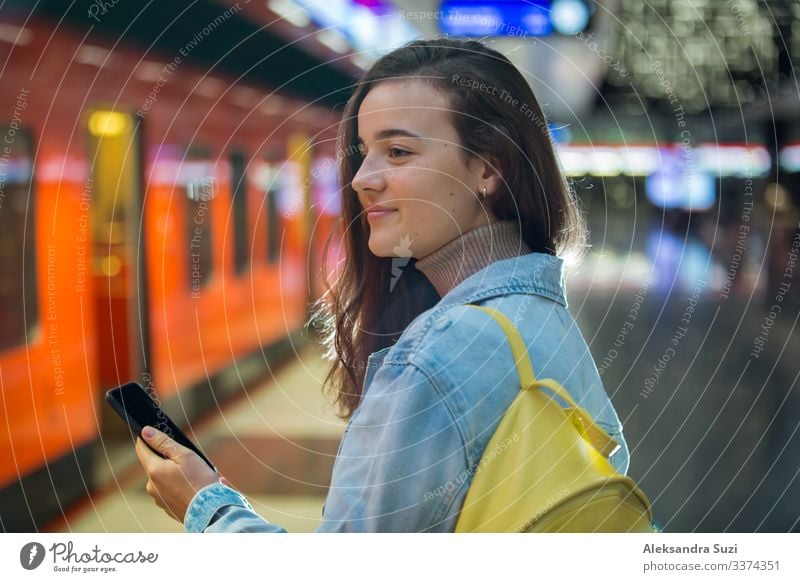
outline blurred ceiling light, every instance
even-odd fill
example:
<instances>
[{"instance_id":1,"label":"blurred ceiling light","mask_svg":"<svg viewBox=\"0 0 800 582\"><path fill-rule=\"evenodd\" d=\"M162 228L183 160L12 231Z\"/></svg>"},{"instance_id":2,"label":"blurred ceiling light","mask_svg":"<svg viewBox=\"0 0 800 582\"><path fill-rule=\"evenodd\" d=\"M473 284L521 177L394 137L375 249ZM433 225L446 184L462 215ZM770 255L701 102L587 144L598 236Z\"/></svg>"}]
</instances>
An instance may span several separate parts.
<instances>
[{"instance_id":1,"label":"blurred ceiling light","mask_svg":"<svg viewBox=\"0 0 800 582\"><path fill-rule=\"evenodd\" d=\"M91 114L88 124L91 135L98 137L116 137L121 135L130 128L130 120L128 116L122 113L111 111L96 111Z\"/></svg>"},{"instance_id":2,"label":"blurred ceiling light","mask_svg":"<svg viewBox=\"0 0 800 582\"><path fill-rule=\"evenodd\" d=\"M281 112L285 107L285 100L281 97L277 95L269 95L260 108L260 112L266 115L275 115Z\"/></svg>"},{"instance_id":3,"label":"blurred ceiling light","mask_svg":"<svg viewBox=\"0 0 800 582\"><path fill-rule=\"evenodd\" d=\"M592 175L601 177L606 176L616 176L621 174L623 167L622 158L613 148L595 148L589 152L589 161Z\"/></svg>"},{"instance_id":4,"label":"blurred ceiling light","mask_svg":"<svg viewBox=\"0 0 800 582\"><path fill-rule=\"evenodd\" d=\"M147 82L156 82L163 73L166 66L160 63L149 61L142 61L136 68L134 75L137 79Z\"/></svg>"},{"instance_id":5,"label":"blurred ceiling light","mask_svg":"<svg viewBox=\"0 0 800 582\"><path fill-rule=\"evenodd\" d=\"M366 57L362 54L354 54L349 58L354 64L363 70L367 70L371 65L372 63L370 59Z\"/></svg>"},{"instance_id":6,"label":"blurred ceiling light","mask_svg":"<svg viewBox=\"0 0 800 582\"><path fill-rule=\"evenodd\" d=\"M17 45L28 45L33 39L33 32L29 29L15 26L10 24L0 23L0 41Z\"/></svg>"},{"instance_id":7,"label":"blurred ceiling light","mask_svg":"<svg viewBox=\"0 0 800 582\"><path fill-rule=\"evenodd\" d=\"M620 149L623 165L623 173L630 176L646 176L651 174L657 170L658 166L658 150L654 147L635 146L633 147L625 147Z\"/></svg>"},{"instance_id":8,"label":"blurred ceiling light","mask_svg":"<svg viewBox=\"0 0 800 582\"><path fill-rule=\"evenodd\" d=\"M76 51L74 59L76 63L99 67L99 68L112 66L113 59L110 51L103 48L91 45L83 45Z\"/></svg>"},{"instance_id":9,"label":"blurred ceiling light","mask_svg":"<svg viewBox=\"0 0 800 582\"><path fill-rule=\"evenodd\" d=\"M194 93L200 96L213 99L217 99L223 92L226 86L224 82L217 78L206 76L201 79L194 89Z\"/></svg>"},{"instance_id":10,"label":"blurred ceiling light","mask_svg":"<svg viewBox=\"0 0 800 582\"><path fill-rule=\"evenodd\" d=\"M597 176L612 176L623 174L630 176L648 176L658 171L661 163L659 149L655 146L612 146L594 147L575 145L558 145L558 151L564 173L570 176L589 174ZM715 176L756 177L765 175L770 169L771 159L766 149L762 146L703 144L684 153L685 156L698 160L698 166L700 170ZM796 156L793 167L800 171L800 144L795 155L790 149L785 155L787 161L792 154Z\"/></svg>"},{"instance_id":11,"label":"blurred ceiling light","mask_svg":"<svg viewBox=\"0 0 800 582\"><path fill-rule=\"evenodd\" d=\"M565 175L570 176L580 176L589 173L589 162L587 157L580 151L576 148L571 148L567 146L562 146L557 149L558 156L560 160L562 169Z\"/></svg>"},{"instance_id":12,"label":"blurred ceiling light","mask_svg":"<svg viewBox=\"0 0 800 582\"><path fill-rule=\"evenodd\" d=\"M310 21L304 9L291 0L268 0L267 7L272 11L298 28L302 28L309 25Z\"/></svg>"},{"instance_id":13,"label":"blurred ceiling light","mask_svg":"<svg viewBox=\"0 0 800 582\"><path fill-rule=\"evenodd\" d=\"M769 170L771 165L771 159L767 150L761 146L722 144L715 144L699 144L695 150L700 168L705 171L720 176L732 176L748 178L765 175Z\"/></svg>"},{"instance_id":14,"label":"blurred ceiling light","mask_svg":"<svg viewBox=\"0 0 800 582\"><path fill-rule=\"evenodd\" d=\"M391 3L385 0L293 0L296 5L301 6L319 31L319 40L339 53L370 51L377 56L418 37L418 30L405 18L401 18L398 11L391 7ZM329 30L344 38L346 46L341 39L330 35Z\"/></svg>"},{"instance_id":15,"label":"blurred ceiling light","mask_svg":"<svg viewBox=\"0 0 800 582\"><path fill-rule=\"evenodd\" d=\"M350 20L348 24L349 32L355 46L361 50L379 46L381 42L386 43L390 38L399 27L395 25L396 23L380 17L366 6L355 4L352 7L352 12Z\"/></svg>"},{"instance_id":16,"label":"blurred ceiling light","mask_svg":"<svg viewBox=\"0 0 800 582\"><path fill-rule=\"evenodd\" d=\"M321 30L316 36L318 41L336 52L343 54L349 51L350 46L346 38L340 33L334 29L330 29Z\"/></svg>"},{"instance_id":17,"label":"blurred ceiling light","mask_svg":"<svg viewBox=\"0 0 800 582\"><path fill-rule=\"evenodd\" d=\"M791 144L782 148L779 153L779 163L783 169L789 172L800 172L800 144Z\"/></svg>"},{"instance_id":18,"label":"blurred ceiling light","mask_svg":"<svg viewBox=\"0 0 800 582\"><path fill-rule=\"evenodd\" d=\"M233 88L230 94L231 96L231 101L237 106L245 108L251 108L256 106L261 99L261 94L257 91L249 87L241 86Z\"/></svg>"}]
</instances>

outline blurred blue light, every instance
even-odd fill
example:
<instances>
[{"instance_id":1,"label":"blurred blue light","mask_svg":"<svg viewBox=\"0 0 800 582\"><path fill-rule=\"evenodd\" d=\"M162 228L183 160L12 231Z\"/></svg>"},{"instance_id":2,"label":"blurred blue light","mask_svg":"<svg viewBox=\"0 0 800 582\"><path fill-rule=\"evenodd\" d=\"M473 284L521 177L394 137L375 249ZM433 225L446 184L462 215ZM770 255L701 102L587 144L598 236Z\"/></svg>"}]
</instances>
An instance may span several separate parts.
<instances>
[{"instance_id":1,"label":"blurred blue light","mask_svg":"<svg viewBox=\"0 0 800 582\"><path fill-rule=\"evenodd\" d=\"M309 17L321 28L334 30L346 38L354 50L361 52L384 53L418 37L418 31L407 20L400 18L397 10L377 0L293 0L293 2L304 9Z\"/></svg>"},{"instance_id":2,"label":"blurred blue light","mask_svg":"<svg viewBox=\"0 0 800 582\"><path fill-rule=\"evenodd\" d=\"M580 0L554 0L551 10L550 17L554 29L559 33L565 35L573 35L586 29L589 19L589 10L585 3Z\"/></svg>"},{"instance_id":3,"label":"blurred blue light","mask_svg":"<svg viewBox=\"0 0 800 582\"><path fill-rule=\"evenodd\" d=\"M568 125L556 125L548 122L548 128L552 136L554 141L559 144L569 144L572 140L572 132Z\"/></svg>"},{"instance_id":4,"label":"blurred blue light","mask_svg":"<svg viewBox=\"0 0 800 582\"><path fill-rule=\"evenodd\" d=\"M552 33L553 29L550 14L552 0L510 0L495 2L487 2L483 0L445 0L441 7L440 29L447 34L466 36L544 36Z\"/></svg>"},{"instance_id":5,"label":"blurred blue light","mask_svg":"<svg viewBox=\"0 0 800 582\"><path fill-rule=\"evenodd\" d=\"M662 148L660 152L660 165L656 171L646 178L646 196L655 206L669 210L676 209L693 212L698 211L706 211L713 207L716 200L716 183L714 178L711 174L696 170L691 172L688 162L677 148Z\"/></svg>"}]
</instances>

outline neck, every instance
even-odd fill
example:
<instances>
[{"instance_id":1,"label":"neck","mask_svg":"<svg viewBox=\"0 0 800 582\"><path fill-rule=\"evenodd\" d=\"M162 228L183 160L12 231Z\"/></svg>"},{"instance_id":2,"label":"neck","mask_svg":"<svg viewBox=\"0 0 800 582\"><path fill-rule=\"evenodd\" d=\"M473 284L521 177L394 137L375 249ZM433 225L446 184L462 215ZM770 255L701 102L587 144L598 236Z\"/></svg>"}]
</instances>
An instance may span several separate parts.
<instances>
[{"instance_id":1,"label":"neck","mask_svg":"<svg viewBox=\"0 0 800 582\"><path fill-rule=\"evenodd\" d=\"M532 252L521 236L519 222L499 221L472 230L453 240L415 263L415 267L427 277L442 297L461 282L470 276L496 261L511 258Z\"/></svg>"}]
</instances>

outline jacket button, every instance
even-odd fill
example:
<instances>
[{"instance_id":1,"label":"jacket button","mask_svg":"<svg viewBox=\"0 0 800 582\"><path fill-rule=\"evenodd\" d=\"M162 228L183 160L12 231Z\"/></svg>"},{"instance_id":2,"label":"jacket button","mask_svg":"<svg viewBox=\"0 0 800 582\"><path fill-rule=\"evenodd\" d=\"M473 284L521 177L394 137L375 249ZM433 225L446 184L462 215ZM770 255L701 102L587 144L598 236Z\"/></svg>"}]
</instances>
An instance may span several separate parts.
<instances>
[{"instance_id":1,"label":"jacket button","mask_svg":"<svg viewBox=\"0 0 800 582\"><path fill-rule=\"evenodd\" d=\"M448 318L444 318L435 324L434 327L437 331L443 331L445 330L451 325L452 321Z\"/></svg>"}]
</instances>

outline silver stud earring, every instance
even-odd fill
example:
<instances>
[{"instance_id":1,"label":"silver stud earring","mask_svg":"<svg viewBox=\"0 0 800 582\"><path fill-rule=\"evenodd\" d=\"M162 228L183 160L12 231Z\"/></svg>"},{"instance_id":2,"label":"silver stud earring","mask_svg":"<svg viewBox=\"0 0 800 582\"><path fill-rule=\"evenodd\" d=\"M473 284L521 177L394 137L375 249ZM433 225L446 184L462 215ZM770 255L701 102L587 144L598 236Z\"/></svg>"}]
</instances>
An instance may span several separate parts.
<instances>
[{"instance_id":1,"label":"silver stud earring","mask_svg":"<svg viewBox=\"0 0 800 582\"><path fill-rule=\"evenodd\" d=\"M483 198L486 198L487 196L487 189L485 185L483 187Z\"/></svg>"}]
</instances>

